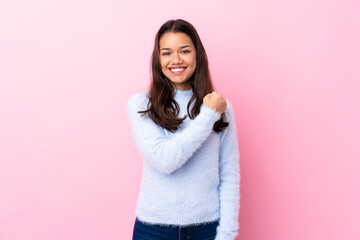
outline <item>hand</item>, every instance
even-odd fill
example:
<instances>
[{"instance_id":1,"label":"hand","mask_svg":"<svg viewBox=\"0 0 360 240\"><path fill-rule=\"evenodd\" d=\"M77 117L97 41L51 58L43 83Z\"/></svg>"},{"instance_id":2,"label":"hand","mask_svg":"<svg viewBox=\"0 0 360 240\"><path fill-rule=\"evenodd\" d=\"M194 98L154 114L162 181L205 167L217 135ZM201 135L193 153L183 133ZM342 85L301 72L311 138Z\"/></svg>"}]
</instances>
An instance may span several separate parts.
<instances>
[{"instance_id":1,"label":"hand","mask_svg":"<svg viewBox=\"0 0 360 240\"><path fill-rule=\"evenodd\" d=\"M214 91L214 92L207 94L203 99L203 104L208 107L209 107L217 112L221 114L224 113L227 107L227 105L226 101L222 96L221 94Z\"/></svg>"}]
</instances>

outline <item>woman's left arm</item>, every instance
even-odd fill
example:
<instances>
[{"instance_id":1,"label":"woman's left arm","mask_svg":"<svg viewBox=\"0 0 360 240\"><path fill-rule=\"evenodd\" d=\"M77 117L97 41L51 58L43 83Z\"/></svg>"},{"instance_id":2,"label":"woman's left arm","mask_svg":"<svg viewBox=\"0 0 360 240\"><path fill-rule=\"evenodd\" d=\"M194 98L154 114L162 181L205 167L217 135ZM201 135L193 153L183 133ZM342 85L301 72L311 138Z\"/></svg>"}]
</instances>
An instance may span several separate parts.
<instances>
[{"instance_id":1,"label":"woman's left arm","mask_svg":"<svg viewBox=\"0 0 360 240\"><path fill-rule=\"evenodd\" d=\"M220 182L219 186L220 204L220 222L217 230L217 234L215 240L233 240L237 236L239 227L238 220L240 205L240 172L239 155L237 135L234 114L231 104L227 99L227 109L225 113L228 121L230 125L220 134L220 151L219 168Z\"/></svg>"}]
</instances>

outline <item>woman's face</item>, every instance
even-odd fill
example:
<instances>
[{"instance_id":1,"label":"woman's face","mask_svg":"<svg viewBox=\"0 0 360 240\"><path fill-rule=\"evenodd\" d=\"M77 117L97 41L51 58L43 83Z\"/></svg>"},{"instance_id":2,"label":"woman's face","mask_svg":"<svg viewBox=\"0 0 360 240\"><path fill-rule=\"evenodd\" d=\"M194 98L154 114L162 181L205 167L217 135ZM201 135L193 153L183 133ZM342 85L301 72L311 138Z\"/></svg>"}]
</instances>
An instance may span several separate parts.
<instances>
[{"instance_id":1,"label":"woman's face","mask_svg":"<svg viewBox=\"0 0 360 240\"><path fill-rule=\"evenodd\" d=\"M196 68L196 50L189 36L183 33L167 32L161 36L159 43L160 51L160 63L163 74L174 84L176 89L181 90L191 90L191 84L188 80L193 74Z\"/></svg>"}]
</instances>

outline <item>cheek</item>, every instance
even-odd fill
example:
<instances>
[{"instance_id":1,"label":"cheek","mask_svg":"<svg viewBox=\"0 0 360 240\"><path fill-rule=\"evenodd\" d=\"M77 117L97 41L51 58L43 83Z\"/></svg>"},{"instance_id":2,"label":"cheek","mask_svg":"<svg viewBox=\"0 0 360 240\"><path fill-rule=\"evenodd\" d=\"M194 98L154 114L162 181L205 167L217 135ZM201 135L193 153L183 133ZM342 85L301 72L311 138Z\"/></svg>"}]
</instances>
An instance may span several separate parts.
<instances>
[{"instance_id":1,"label":"cheek","mask_svg":"<svg viewBox=\"0 0 360 240\"><path fill-rule=\"evenodd\" d=\"M166 59L160 59L160 64L162 69L166 69L167 67L168 61L167 63Z\"/></svg>"},{"instance_id":2,"label":"cheek","mask_svg":"<svg viewBox=\"0 0 360 240\"><path fill-rule=\"evenodd\" d=\"M195 72L196 66L196 61L192 62L191 66L192 70L192 72Z\"/></svg>"},{"instance_id":3,"label":"cheek","mask_svg":"<svg viewBox=\"0 0 360 240\"><path fill-rule=\"evenodd\" d=\"M189 60L191 64L195 69L196 65L196 56L192 56L190 60Z\"/></svg>"}]
</instances>

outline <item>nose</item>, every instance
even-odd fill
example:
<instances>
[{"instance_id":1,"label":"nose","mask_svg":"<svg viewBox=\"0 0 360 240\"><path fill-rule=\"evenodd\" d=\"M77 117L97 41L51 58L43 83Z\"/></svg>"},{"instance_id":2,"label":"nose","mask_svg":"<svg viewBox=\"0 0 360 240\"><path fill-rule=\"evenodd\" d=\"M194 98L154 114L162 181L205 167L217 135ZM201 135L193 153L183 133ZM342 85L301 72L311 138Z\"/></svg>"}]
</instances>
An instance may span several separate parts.
<instances>
[{"instance_id":1,"label":"nose","mask_svg":"<svg viewBox=\"0 0 360 240\"><path fill-rule=\"evenodd\" d=\"M180 54L174 54L173 56L172 63L175 64L181 64L182 62L181 56L178 55Z\"/></svg>"}]
</instances>

